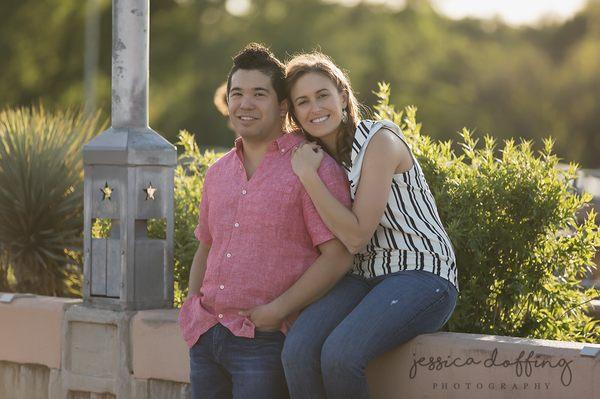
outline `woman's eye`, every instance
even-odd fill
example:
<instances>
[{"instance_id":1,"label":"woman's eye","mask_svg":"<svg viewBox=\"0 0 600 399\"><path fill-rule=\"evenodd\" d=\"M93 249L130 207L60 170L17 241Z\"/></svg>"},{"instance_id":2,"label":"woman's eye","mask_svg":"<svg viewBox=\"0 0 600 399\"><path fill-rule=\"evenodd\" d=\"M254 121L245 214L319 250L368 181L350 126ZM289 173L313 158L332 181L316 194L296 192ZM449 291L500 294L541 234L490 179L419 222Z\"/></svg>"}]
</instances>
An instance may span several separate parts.
<instances>
[{"instance_id":1,"label":"woman's eye","mask_svg":"<svg viewBox=\"0 0 600 399\"><path fill-rule=\"evenodd\" d=\"M327 97L327 94L325 93L323 93L319 95L319 98L323 98Z\"/></svg>"}]
</instances>

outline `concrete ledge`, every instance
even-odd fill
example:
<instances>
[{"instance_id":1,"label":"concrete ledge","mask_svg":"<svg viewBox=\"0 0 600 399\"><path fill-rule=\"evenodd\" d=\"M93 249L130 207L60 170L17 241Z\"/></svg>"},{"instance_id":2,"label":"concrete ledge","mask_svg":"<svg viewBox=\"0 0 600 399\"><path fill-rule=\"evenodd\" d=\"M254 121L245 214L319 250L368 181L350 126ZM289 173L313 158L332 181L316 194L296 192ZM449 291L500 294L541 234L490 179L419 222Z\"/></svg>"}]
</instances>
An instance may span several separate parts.
<instances>
[{"instance_id":1,"label":"concrete ledge","mask_svg":"<svg viewBox=\"0 0 600 399\"><path fill-rule=\"evenodd\" d=\"M37 364L59 369L61 365L61 348L62 326L65 309L73 304L82 303L79 299L60 298L41 296L15 298L11 303L0 303L0 360L24 364Z\"/></svg>"},{"instance_id":2,"label":"concrete ledge","mask_svg":"<svg viewBox=\"0 0 600 399\"><path fill-rule=\"evenodd\" d=\"M133 373L136 379L157 379L189 383L189 359L188 348L181 336L177 322L178 309L165 309L163 310L154 310L140 311L133 317L131 328Z\"/></svg>"},{"instance_id":3,"label":"concrete ledge","mask_svg":"<svg viewBox=\"0 0 600 399\"><path fill-rule=\"evenodd\" d=\"M107 395L112 398L122 396L117 392L131 392L131 399L181 399L189 397L189 364L188 349L181 336L177 325L178 309L168 309L133 312L113 312L76 306L80 300L43 297L18 298L9 304L0 304L0 361L3 365L0 383L11 397L29 399L46 392L50 399L65 399L81 395ZM591 344L455 333L424 334L376 359L368 366L367 374L374 398L383 399L403 397L418 398L540 398L547 399L580 398L600 398L600 344ZM60 362L61 352L65 360Z\"/></svg>"},{"instance_id":4,"label":"concrete ledge","mask_svg":"<svg viewBox=\"0 0 600 399\"><path fill-rule=\"evenodd\" d=\"M580 353L584 347L600 349L600 345L496 336L450 333L424 334L377 359L369 366L368 375L374 398L396 398L401 391L403 397L426 398L536 398L552 399L577 398L600 398L600 355L593 357L585 356Z\"/></svg>"},{"instance_id":5,"label":"concrete ledge","mask_svg":"<svg viewBox=\"0 0 600 399\"><path fill-rule=\"evenodd\" d=\"M49 383L52 372L48 367L38 365L26 364L22 364L0 361L0 398L13 399L47 399L49 395Z\"/></svg>"},{"instance_id":6,"label":"concrete ledge","mask_svg":"<svg viewBox=\"0 0 600 399\"><path fill-rule=\"evenodd\" d=\"M526 398L563 399L567 397L588 398L600 398L600 378L593 376L600 376L600 355L594 357L584 356L579 353L584 347L600 349L600 345L496 336L453 333L436 333L422 335L373 361L369 366L367 372L374 398L395 398L400 397L423 398ZM188 351L180 336L177 324L178 310L139 311L132 321L133 369L135 378L189 382L189 362Z\"/></svg>"}]
</instances>

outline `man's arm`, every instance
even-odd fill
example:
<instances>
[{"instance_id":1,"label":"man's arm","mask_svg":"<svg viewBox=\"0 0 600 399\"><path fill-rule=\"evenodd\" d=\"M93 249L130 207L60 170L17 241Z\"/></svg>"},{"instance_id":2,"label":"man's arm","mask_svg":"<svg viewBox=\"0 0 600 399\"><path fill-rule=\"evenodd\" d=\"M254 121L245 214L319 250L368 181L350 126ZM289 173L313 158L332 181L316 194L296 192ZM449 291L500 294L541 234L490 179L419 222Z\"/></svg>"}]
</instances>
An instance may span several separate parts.
<instances>
[{"instance_id":1,"label":"man's arm","mask_svg":"<svg viewBox=\"0 0 600 399\"><path fill-rule=\"evenodd\" d=\"M284 319L291 314L300 311L327 293L351 268L352 256L341 242L335 238L317 246L322 254L316 260L296 282L282 294L271 302L247 311L241 311L240 315L249 317L258 329L267 331L280 329Z\"/></svg>"},{"instance_id":2,"label":"man's arm","mask_svg":"<svg viewBox=\"0 0 600 399\"><path fill-rule=\"evenodd\" d=\"M200 241L197 249L195 253L190 271L188 285L188 293L187 298L190 298L191 296L199 294L200 290L204 277L206 269L206 265L209 252L210 246L205 244Z\"/></svg>"},{"instance_id":3,"label":"man's arm","mask_svg":"<svg viewBox=\"0 0 600 399\"><path fill-rule=\"evenodd\" d=\"M273 305L277 308L284 317L303 309L324 295L350 270L352 263L352 256L338 239L332 239L318 246L321 255L316 260L296 282L287 290L281 295L273 301Z\"/></svg>"}]
</instances>

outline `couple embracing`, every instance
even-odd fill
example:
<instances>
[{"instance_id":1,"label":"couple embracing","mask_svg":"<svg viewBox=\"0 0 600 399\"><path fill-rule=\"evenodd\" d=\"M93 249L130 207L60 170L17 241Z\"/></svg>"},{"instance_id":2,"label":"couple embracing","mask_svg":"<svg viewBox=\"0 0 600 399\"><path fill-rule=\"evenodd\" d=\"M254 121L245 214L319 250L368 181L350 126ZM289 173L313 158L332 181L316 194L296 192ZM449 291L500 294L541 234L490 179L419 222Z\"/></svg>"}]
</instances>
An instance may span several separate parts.
<instances>
[{"instance_id":1,"label":"couple embracing","mask_svg":"<svg viewBox=\"0 0 600 399\"><path fill-rule=\"evenodd\" d=\"M189 275L189 294L180 311L179 322L183 336L190 349L190 380L193 399L369 398L365 369L369 361L419 334L437 331L448 320L456 304L457 290L455 255L422 172L398 126L388 121L361 120L360 109L346 75L326 55L315 53L298 55L284 65L265 47L252 43L235 56L227 82L227 105L231 124L238 136L234 148L217 161L206 173L198 223L195 233L199 243Z\"/></svg>"}]
</instances>

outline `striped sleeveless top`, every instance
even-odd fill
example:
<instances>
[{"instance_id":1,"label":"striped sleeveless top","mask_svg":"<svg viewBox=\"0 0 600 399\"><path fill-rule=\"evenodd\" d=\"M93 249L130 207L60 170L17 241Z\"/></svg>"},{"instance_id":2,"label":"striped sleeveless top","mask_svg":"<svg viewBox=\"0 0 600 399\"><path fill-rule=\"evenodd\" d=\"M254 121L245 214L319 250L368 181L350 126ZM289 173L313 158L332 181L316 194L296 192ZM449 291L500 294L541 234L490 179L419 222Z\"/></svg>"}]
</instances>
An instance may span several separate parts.
<instances>
[{"instance_id":1,"label":"striped sleeveless top","mask_svg":"<svg viewBox=\"0 0 600 399\"><path fill-rule=\"evenodd\" d=\"M353 273L369 278L388 274L404 270L421 270L431 272L446 279L458 288L455 254L450 240L441 222L434 199L419 164L411 152L413 164L410 170L393 176L388 200L385 211L371 240L354 258ZM376 132L383 127L390 129L408 146L398 126L392 122L384 120L380 121L362 120L356 129L351 156L351 167L346 169L350 184L352 200L354 199L359 182L362 164L367 147Z\"/></svg>"}]
</instances>

